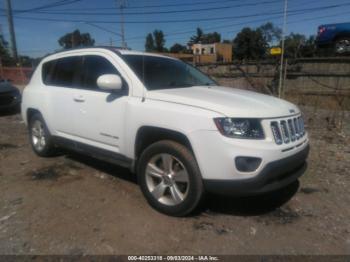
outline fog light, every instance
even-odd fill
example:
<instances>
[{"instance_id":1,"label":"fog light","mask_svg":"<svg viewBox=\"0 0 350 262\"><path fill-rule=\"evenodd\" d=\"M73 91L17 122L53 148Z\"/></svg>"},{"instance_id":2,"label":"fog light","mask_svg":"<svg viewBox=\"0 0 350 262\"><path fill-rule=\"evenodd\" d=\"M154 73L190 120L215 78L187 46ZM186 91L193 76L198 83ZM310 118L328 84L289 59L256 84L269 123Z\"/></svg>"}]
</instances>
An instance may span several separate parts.
<instances>
[{"instance_id":1,"label":"fog light","mask_svg":"<svg viewBox=\"0 0 350 262\"><path fill-rule=\"evenodd\" d=\"M252 172L256 170L259 166L261 164L262 160L261 158L251 157L236 157L235 159L236 169L242 172Z\"/></svg>"}]
</instances>

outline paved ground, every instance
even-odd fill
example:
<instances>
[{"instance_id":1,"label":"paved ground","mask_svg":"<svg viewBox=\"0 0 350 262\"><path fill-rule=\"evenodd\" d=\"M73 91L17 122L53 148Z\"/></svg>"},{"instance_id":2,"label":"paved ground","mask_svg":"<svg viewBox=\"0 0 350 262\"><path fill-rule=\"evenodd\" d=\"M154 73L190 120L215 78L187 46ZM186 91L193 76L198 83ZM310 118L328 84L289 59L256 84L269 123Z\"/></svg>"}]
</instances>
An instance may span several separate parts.
<instances>
[{"instance_id":1,"label":"paved ground","mask_svg":"<svg viewBox=\"0 0 350 262\"><path fill-rule=\"evenodd\" d=\"M19 115L0 116L0 254L166 254L342 254L350 254L350 152L349 111L345 116L345 126L342 130L327 128L330 112L312 112L307 115L312 149L307 173L300 182L278 192L261 197L238 199L210 196L205 203L203 210L194 216L186 218L175 218L164 216L151 209L143 197L132 175L127 170L78 155L69 155L48 159L39 158L32 153L27 138L27 132Z\"/></svg>"}]
</instances>

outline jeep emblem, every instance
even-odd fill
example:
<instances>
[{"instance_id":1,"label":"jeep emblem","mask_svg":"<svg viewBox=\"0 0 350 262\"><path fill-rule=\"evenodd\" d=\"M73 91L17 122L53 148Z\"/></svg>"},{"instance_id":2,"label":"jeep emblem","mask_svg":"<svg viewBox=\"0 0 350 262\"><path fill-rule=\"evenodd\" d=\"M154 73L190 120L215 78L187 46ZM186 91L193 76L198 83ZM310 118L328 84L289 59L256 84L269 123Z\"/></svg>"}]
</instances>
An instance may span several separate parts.
<instances>
[{"instance_id":1,"label":"jeep emblem","mask_svg":"<svg viewBox=\"0 0 350 262\"><path fill-rule=\"evenodd\" d=\"M291 113L295 113L295 110L294 109L290 109L289 112Z\"/></svg>"}]
</instances>

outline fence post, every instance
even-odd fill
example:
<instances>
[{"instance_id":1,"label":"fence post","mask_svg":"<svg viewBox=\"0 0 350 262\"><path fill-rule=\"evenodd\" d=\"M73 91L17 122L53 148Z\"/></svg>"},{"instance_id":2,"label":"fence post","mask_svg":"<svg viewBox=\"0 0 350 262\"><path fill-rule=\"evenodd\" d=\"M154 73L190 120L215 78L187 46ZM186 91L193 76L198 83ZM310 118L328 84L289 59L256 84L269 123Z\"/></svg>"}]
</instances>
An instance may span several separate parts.
<instances>
[{"instance_id":1,"label":"fence post","mask_svg":"<svg viewBox=\"0 0 350 262\"><path fill-rule=\"evenodd\" d=\"M2 62L1 57L0 60L0 74L2 75L0 75L3 79L4 77Z\"/></svg>"},{"instance_id":2,"label":"fence post","mask_svg":"<svg viewBox=\"0 0 350 262\"><path fill-rule=\"evenodd\" d=\"M284 98L285 96L286 81L287 71L288 63L288 59L286 58L285 60L284 73L282 84L282 96L280 97Z\"/></svg>"}]
</instances>

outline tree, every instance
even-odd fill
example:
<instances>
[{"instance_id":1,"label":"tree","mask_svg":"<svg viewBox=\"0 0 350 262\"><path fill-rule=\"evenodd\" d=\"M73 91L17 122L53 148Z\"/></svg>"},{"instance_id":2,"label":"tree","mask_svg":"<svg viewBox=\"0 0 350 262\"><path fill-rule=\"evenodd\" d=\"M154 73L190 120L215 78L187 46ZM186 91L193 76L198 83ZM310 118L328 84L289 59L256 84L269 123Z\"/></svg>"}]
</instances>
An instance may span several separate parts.
<instances>
[{"instance_id":1,"label":"tree","mask_svg":"<svg viewBox=\"0 0 350 262\"><path fill-rule=\"evenodd\" d=\"M96 41L92 38L91 37L89 33L83 33L81 34L79 30L76 30L71 33L68 33L61 37L60 37L58 41L60 46L61 46L65 49L67 49L82 46L93 46L95 42Z\"/></svg>"},{"instance_id":2,"label":"tree","mask_svg":"<svg viewBox=\"0 0 350 262\"><path fill-rule=\"evenodd\" d=\"M197 28L196 31L196 35L193 35L190 39L189 43L190 45L198 43L208 44L220 42L221 40L221 35L217 32L215 32L204 34L203 30L201 28Z\"/></svg>"},{"instance_id":3,"label":"tree","mask_svg":"<svg viewBox=\"0 0 350 262\"><path fill-rule=\"evenodd\" d=\"M317 47L315 42L316 38L315 36L311 35L305 42L304 46L303 46L301 51L302 57L312 57L317 56Z\"/></svg>"},{"instance_id":4,"label":"tree","mask_svg":"<svg viewBox=\"0 0 350 262\"><path fill-rule=\"evenodd\" d=\"M212 33L204 34L203 38L202 43L207 44L209 44L221 42L221 35L219 33L215 32Z\"/></svg>"},{"instance_id":5,"label":"tree","mask_svg":"<svg viewBox=\"0 0 350 262\"><path fill-rule=\"evenodd\" d=\"M146 36L145 49L147 52L151 52L155 50L154 44L154 40L152 34L150 33Z\"/></svg>"},{"instance_id":6,"label":"tree","mask_svg":"<svg viewBox=\"0 0 350 262\"><path fill-rule=\"evenodd\" d=\"M4 37L0 32L0 64L8 66L8 65L12 65L16 63L15 62L13 58L11 56L8 50L9 45L7 41L6 41Z\"/></svg>"},{"instance_id":7,"label":"tree","mask_svg":"<svg viewBox=\"0 0 350 262\"><path fill-rule=\"evenodd\" d=\"M155 46L155 51L160 52L161 52L165 51L164 46L165 44L165 40L163 32L160 30L155 30L153 33L154 40Z\"/></svg>"},{"instance_id":8,"label":"tree","mask_svg":"<svg viewBox=\"0 0 350 262\"><path fill-rule=\"evenodd\" d=\"M150 33L146 36L145 49L146 51L150 52L154 51L159 52L167 52L168 50L164 47L165 43L164 33L160 30L154 30L153 35Z\"/></svg>"},{"instance_id":9,"label":"tree","mask_svg":"<svg viewBox=\"0 0 350 262\"><path fill-rule=\"evenodd\" d=\"M178 43L176 43L170 48L170 52L173 53L185 53L187 50L186 46L182 45Z\"/></svg>"},{"instance_id":10,"label":"tree","mask_svg":"<svg viewBox=\"0 0 350 262\"><path fill-rule=\"evenodd\" d=\"M256 59L263 58L267 52L268 44L264 38L260 30L253 30L247 26L240 31L237 35L234 40L234 52L235 56L239 59Z\"/></svg>"},{"instance_id":11,"label":"tree","mask_svg":"<svg viewBox=\"0 0 350 262\"><path fill-rule=\"evenodd\" d=\"M276 43L279 43L281 39L282 35L282 29L276 26L272 23L271 22L267 22L259 27L258 30L260 30L262 34L264 39L269 45L269 46L273 46L275 42Z\"/></svg>"},{"instance_id":12,"label":"tree","mask_svg":"<svg viewBox=\"0 0 350 262\"><path fill-rule=\"evenodd\" d=\"M189 44L195 44L201 42L204 34L202 29L198 27L196 30L196 35L193 35L190 39Z\"/></svg>"},{"instance_id":13,"label":"tree","mask_svg":"<svg viewBox=\"0 0 350 262\"><path fill-rule=\"evenodd\" d=\"M305 35L292 33L286 37L285 40L285 50L284 52L286 57L291 58L296 58L301 56L301 50L304 45L306 41L306 39Z\"/></svg>"},{"instance_id":14,"label":"tree","mask_svg":"<svg viewBox=\"0 0 350 262\"><path fill-rule=\"evenodd\" d=\"M315 42L315 36L309 36L308 39L305 35L292 33L286 37L285 40L285 56L290 58L307 57L313 57L317 55L317 50Z\"/></svg>"}]
</instances>

